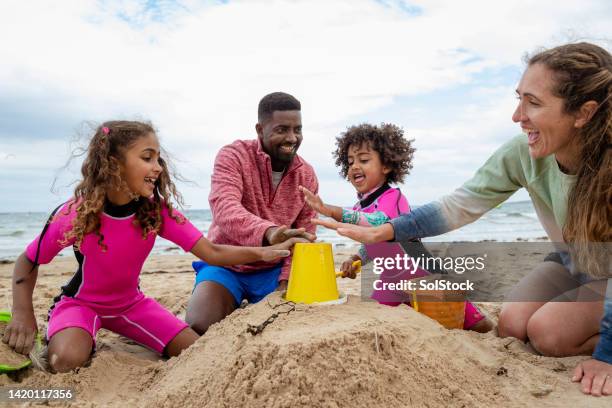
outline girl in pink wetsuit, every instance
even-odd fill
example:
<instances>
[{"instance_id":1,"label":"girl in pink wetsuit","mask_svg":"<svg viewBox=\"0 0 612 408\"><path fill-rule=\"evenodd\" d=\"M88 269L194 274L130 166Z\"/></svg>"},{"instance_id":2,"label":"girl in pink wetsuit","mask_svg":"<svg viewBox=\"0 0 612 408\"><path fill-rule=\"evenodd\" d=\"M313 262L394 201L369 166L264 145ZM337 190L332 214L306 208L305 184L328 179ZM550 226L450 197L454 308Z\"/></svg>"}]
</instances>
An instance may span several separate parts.
<instances>
[{"instance_id":1,"label":"girl in pink wetsuit","mask_svg":"<svg viewBox=\"0 0 612 408\"><path fill-rule=\"evenodd\" d=\"M380 127L367 124L350 127L336 141L337 149L334 153L337 166L341 167L341 175L349 180L357 190L359 201L351 210L326 204L317 196L302 187L307 203L317 211L340 222L372 226L381 225L402 214L410 212L408 201L399 189L390 187L389 183L401 183L412 167L411 161L415 150L403 136L403 131L397 126L383 123ZM355 278L357 269L351 265L358 260L365 264L376 257L393 258L397 255L403 256L406 252L399 242L361 245L358 253L342 264L343 277ZM464 328L479 331L489 331L492 327L491 322L470 302L466 302ZM414 271L385 269L380 278L384 282L394 282L426 276L431 273L419 267ZM400 291L384 290L375 290L371 297L380 303L392 306L397 306L407 301L406 293Z\"/></svg>"},{"instance_id":2,"label":"girl in pink wetsuit","mask_svg":"<svg viewBox=\"0 0 612 408\"><path fill-rule=\"evenodd\" d=\"M97 128L88 148L87 156L82 166L82 181L77 185L73 198L56 209L40 234L16 261L13 277L13 299L12 318L2 339L18 352L26 354L30 351L37 331L37 326L32 303L32 295L38 272L38 265L49 263L64 247L73 246L79 266L75 274L62 289L50 310L47 334L49 362L55 372L64 372L83 365L88 360L95 345L96 332L101 328L111 330L167 356L176 356L199 337L188 325L140 291L139 278L142 266L150 252L158 235L171 241L210 264L219 265L243 264L258 261L272 261L288 255L295 239L276 246L253 248L213 244L170 204L171 195L178 203L182 200L173 183L152 125L148 123L121 121L110 121Z\"/></svg>"}]
</instances>

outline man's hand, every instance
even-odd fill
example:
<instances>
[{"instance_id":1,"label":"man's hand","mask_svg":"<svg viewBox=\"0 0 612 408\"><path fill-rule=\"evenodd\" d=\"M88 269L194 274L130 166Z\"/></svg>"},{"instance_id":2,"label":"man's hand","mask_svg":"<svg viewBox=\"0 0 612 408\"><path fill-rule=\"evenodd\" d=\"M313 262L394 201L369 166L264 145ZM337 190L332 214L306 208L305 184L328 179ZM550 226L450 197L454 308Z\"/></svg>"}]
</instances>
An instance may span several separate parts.
<instances>
[{"instance_id":1,"label":"man's hand","mask_svg":"<svg viewBox=\"0 0 612 408\"><path fill-rule=\"evenodd\" d=\"M295 237L298 238L302 238L306 240L306 242L312 242L316 240L316 235L306 232L305 228L291 229L284 225L279 227L271 227L266 230L265 234L265 238L269 246L279 244L288 240Z\"/></svg>"},{"instance_id":2,"label":"man's hand","mask_svg":"<svg viewBox=\"0 0 612 408\"><path fill-rule=\"evenodd\" d=\"M581 391L585 394L589 394L595 396L607 396L612 395L612 364L594 359L589 359L578 364L574 371L572 382L581 382Z\"/></svg>"},{"instance_id":3,"label":"man's hand","mask_svg":"<svg viewBox=\"0 0 612 408\"><path fill-rule=\"evenodd\" d=\"M324 226L324 227L336 230L338 234L362 243L368 244L386 241L390 240L394 238L394 231L392 225L387 223L377 227L370 227L358 226L353 224L343 223L331 220L313 219L310 221L314 224Z\"/></svg>"}]
</instances>

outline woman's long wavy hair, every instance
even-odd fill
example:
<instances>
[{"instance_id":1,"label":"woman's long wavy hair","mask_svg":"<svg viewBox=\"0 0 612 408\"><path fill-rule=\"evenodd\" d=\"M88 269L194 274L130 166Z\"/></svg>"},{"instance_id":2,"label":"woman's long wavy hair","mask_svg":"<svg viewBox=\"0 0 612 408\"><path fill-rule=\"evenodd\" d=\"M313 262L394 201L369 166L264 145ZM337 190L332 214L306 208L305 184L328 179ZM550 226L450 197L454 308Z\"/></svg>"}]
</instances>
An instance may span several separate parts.
<instances>
[{"instance_id":1,"label":"woman's long wavy hair","mask_svg":"<svg viewBox=\"0 0 612 408\"><path fill-rule=\"evenodd\" d=\"M565 113L574 114L588 101L595 101L597 105L596 111L587 123L577 131L581 149L576 184L569 193L567 218L563 231L564 240L569 244L577 266L591 275L597 277L610 277L610 256L609 249L612 238L612 56L607 50L593 44L583 42L561 46L535 54L528 61L529 65L542 64L554 72L555 86L553 93L564 100Z\"/></svg>"},{"instance_id":2,"label":"woman's long wavy hair","mask_svg":"<svg viewBox=\"0 0 612 408\"><path fill-rule=\"evenodd\" d=\"M126 183L122 178L120 165L124 160L124 153L140 138L156 132L151 123L134 121L108 121L97 127L87 149L86 156L81 168L82 179L77 185L74 191L74 201L69 205L68 211L75 205L77 214L73 222L73 227L67 233L64 239L68 241L75 238L75 248L79 249L85 235L92 233L98 236L98 244L105 250L104 238L100 231L100 216L104 208L107 191L122 190L131 194ZM182 197L175 187L166 160L160 157L159 162L162 170L157 180L152 199L142 198L143 202L136 211L134 224L141 227L143 240L152 232L157 233L161 226L162 219L161 215L162 207L166 206L171 217L178 221L182 221L172 210L171 196L181 206L183 202Z\"/></svg>"}]
</instances>

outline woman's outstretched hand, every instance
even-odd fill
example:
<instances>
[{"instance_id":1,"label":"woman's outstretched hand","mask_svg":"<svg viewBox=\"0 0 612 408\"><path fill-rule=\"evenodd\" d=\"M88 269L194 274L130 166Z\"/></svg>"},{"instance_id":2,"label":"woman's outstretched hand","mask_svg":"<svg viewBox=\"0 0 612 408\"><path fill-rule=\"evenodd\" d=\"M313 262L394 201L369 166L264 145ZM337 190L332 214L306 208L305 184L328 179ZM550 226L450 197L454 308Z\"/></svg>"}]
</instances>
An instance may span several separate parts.
<instances>
[{"instance_id":1,"label":"woman's outstretched hand","mask_svg":"<svg viewBox=\"0 0 612 408\"><path fill-rule=\"evenodd\" d=\"M343 223L331 220L312 219L313 224L319 225L331 229L336 230L339 235L345 236L356 241L367 244L388 241L394 238L394 231L391 224L385 224L378 227L370 227L358 226L353 224Z\"/></svg>"},{"instance_id":2,"label":"woman's outstretched hand","mask_svg":"<svg viewBox=\"0 0 612 408\"><path fill-rule=\"evenodd\" d=\"M581 383L581 391L585 394L589 394L595 396L607 396L612 395L612 364L593 359L589 359L578 364L573 373L572 381Z\"/></svg>"}]
</instances>

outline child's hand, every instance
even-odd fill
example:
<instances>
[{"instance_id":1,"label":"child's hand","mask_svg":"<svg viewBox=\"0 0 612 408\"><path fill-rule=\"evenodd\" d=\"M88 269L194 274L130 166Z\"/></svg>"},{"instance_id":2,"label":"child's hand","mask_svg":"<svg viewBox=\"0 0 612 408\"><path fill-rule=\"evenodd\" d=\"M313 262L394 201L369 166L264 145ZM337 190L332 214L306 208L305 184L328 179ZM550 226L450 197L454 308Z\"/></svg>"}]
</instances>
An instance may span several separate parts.
<instances>
[{"instance_id":1,"label":"child's hand","mask_svg":"<svg viewBox=\"0 0 612 408\"><path fill-rule=\"evenodd\" d=\"M314 194L303 186L299 186L298 189L303 193L305 201L311 208L319 213L329 217L331 216L330 212L319 196Z\"/></svg>"},{"instance_id":2,"label":"child's hand","mask_svg":"<svg viewBox=\"0 0 612 408\"><path fill-rule=\"evenodd\" d=\"M28 313L22 314L14 312L10 322L9 323L6 328L2 341L7 344L17 352L24 355L28 355L32 349L37 332L37 326L36 319L33 313Z\"/></svg>"},{"instance_id":3,"label":"child's hand","mask_svg":"<svg viewBox=\"0 0 612 408\"><path fill-rule=\"evenodd\" d=\"M281 259L282 258L287 257L291 254L289 250L277 250L266 248L264 248L262 252L261 260L267 262L275 262Z\"/></svg>"},{"instance_id":4,"label":"child's hand","mask_svg":"<svg viewBox=\"0 0 612 408\"><path fill-rule=\"evenodd\" d=\"M359 266L355 265L354 267L353 264L354 262L359 261L361 262L363 260L357 255L352 255L351 257L343 262L340 269L342 273L342 278L346 278L355 279L357 275L357 271L359 270Z\"/></svg>"}]
</instances>

